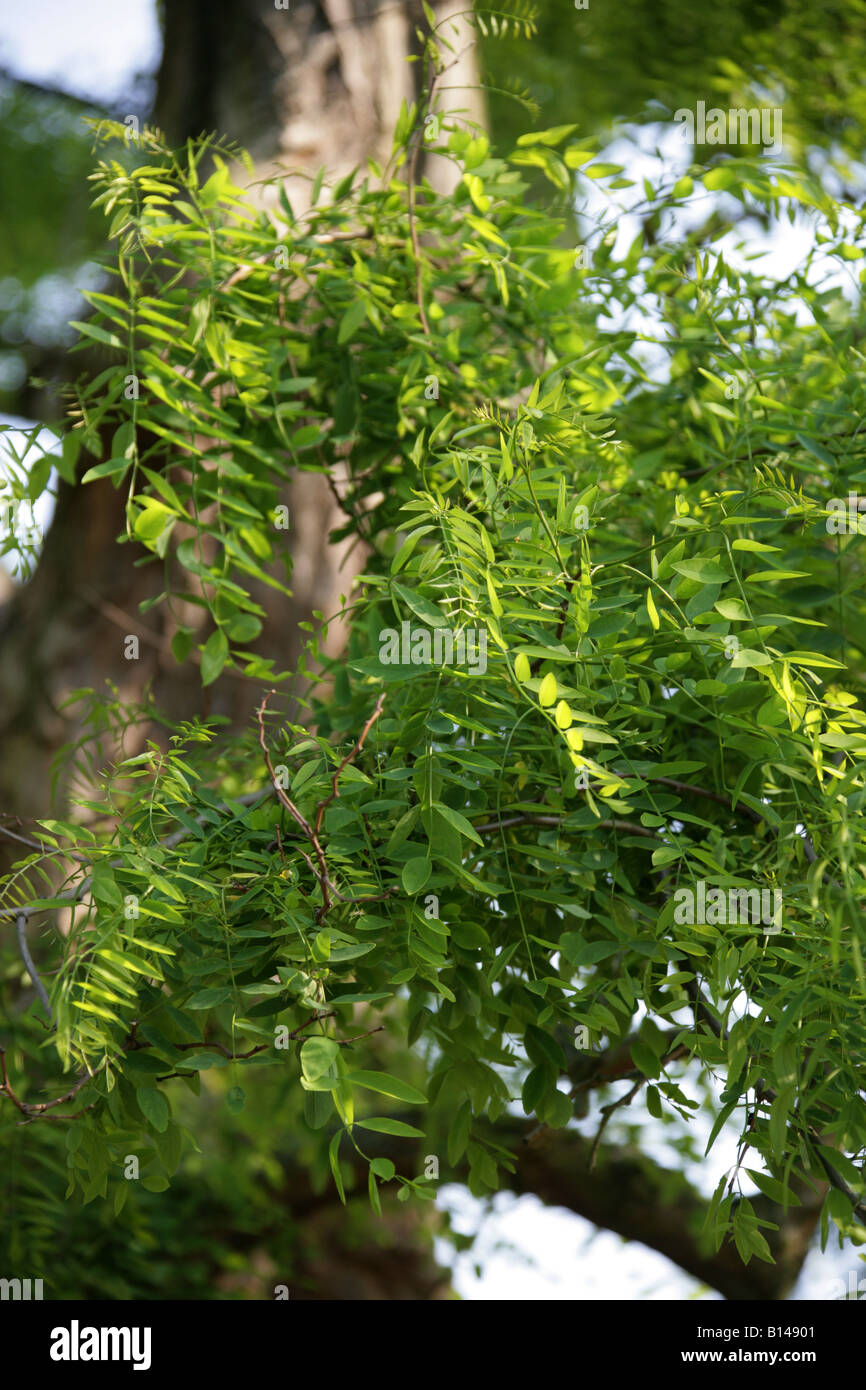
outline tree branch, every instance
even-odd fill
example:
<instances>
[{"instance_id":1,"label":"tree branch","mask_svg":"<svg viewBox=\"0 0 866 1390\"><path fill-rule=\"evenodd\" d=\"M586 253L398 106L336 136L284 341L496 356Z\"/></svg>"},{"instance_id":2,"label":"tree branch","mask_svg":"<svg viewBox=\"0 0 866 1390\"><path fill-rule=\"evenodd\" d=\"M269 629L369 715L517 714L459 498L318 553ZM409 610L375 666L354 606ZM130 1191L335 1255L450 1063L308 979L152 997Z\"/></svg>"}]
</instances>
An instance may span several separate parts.
<instances>
[{"instance_id":1,"label":"tree branch","mask_svg":"<svg viewBox=\"0 0 866 1390\"><path fill-rule=\"evenodd\" d=\"M520 1135L515 1173L503 1172L503 1184L518 1193L532 1193L546 1204L564 1207L599 1226L653 1248L687 1272L731 1299L781 1300L791 1291L807 1254L824 1195L805 1189L799 1192L803 1205L785 1210L762 1195L749 1198L759 1219L771 1219L780 1229L763 1231L776 1261L773 1265L754 1259L744 1266L732 1240L725 1239L717 1253L702 1232L707 1203L678 1172L660 1166L642 1154L610 1144L599 1144L595 1169L588 1168L593 1142L571 1129L546 1129L528 1142ZM492 1134L499 1141L505 1123L501 1121Z\"/></svg>"},{"instance_id":2,"label":"tree branch","mask_svg":"<svg viewBox=\"0 0 866 1390\"><path fill-rule=\"evenodd\" d=\"M16 917L16 932L19 951L37 994L49 1019L53 1018L48 994L37 972L28 947L26 932L28 919L26 914L22 912Z\"/></svg>"}]
</instances>

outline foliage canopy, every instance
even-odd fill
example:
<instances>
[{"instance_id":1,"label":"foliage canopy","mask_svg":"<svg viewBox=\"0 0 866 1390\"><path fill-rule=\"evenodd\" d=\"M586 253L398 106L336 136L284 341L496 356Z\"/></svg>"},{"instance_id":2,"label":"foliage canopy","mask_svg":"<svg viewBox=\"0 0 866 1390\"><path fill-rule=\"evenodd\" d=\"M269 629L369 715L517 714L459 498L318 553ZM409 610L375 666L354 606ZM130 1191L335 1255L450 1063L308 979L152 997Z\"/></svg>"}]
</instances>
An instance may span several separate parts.
<instances>
[{"instance_id":1,"label":"foliage canopy","mask_svg":"<svg viewBox=\"0 0 866 1390\"><path fill-rule=\"evenodd\" d=\"M134 167L105 153L93 179L116 254L81 339L105 346L110 365L80 389L59 469L68 483L106 478L126 490L130 562L162 565L176 660L199 662L205 687L229 670L276 689L240 736L203 717L178 725L90 692L93 737L116 736L141 716L154 726L147 750L96 775L88 744L70 751L83 779L79 819L42 821L41 842L2 884L6 920L76 907L68 928L37 942L37 967L52 975L53 1034L16 1022L9 1092L31 1124L3 1140L68 1168L68 1196L125 1207L124 1158L139 1154L145 1190L160 1192L196 1145L196 1107L219 1097L240 1125L270 1081L316 1181L345 1185L363 1167L374 1207L383 1182L421 1199L435 1189L376 1148L377 1140L418 1138L483 1196L512 1162L506 1120L521 1111L541 1126L578 1124L596 1087L624 1079L632 1124L642 1105L688 1155L732 1131L740 1144L708 1210L710 1239L732 1230L743 1259L770 1257L746 1188L795 1203L797 1183L830 1182L824 1218L859 1240L862 1228L864 921L864 610L860 535L831 532L832 504L864 482L862 312L851 281L863 251L863 215L792 166L742 157L646 189L636 237L623 245L615 194L631 182L568 126L523 135L509 157L493 157L486 137L405 109L388 170L372 165L330 188L317 176L308 213L296 215L280 186L267 214L233 183L233 150L206 139L175 153L145 130ZM298 671L258 652L267 592L288 594L292 575L281 490L298 469L326 473L347 515L333 539L363 546L364 571L337 614L318 614ZM804 263L780 282L720 243L734 220L768 214L804 217L821 231ZM609 201L585 259L564 238L572 181L593 180ZM457 195L443 199L413 176L418 143L430 134L463 170ZM25 1097L50 1048L77 1089L48 1125ZM708 905L735 891L781 893L780 920L728 920ZM462 636L478 659L435 664L418 634ZM526 206L526 169L547 177L561 206ZM322 658L323 637L337 621L348 625L344 657ZM704 194L708 220L685 233L680 209ZM405 624L411 645L385 661L383 644ZM39 460L25 484L37 495L49 481ZM696 912L678 913L682 890L703 893Z\"/></svg>"}]
</instances>

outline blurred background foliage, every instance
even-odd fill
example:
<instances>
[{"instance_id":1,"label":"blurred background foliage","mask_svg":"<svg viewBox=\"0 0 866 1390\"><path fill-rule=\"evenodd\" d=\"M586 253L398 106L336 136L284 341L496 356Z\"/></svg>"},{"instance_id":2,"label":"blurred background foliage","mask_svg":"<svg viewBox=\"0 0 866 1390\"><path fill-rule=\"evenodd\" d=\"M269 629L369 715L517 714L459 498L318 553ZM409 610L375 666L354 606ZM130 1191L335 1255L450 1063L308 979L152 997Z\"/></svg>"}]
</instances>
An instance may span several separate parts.
<instances>
[{"instance_id":1,"label":"blurred background foliage","mask_svg":"<svg viewBox=\"0 0 866 1390\"><path fill-rule=\"evenodd\" d=\"M673 111L712 96L719 106L741 106L750 90L778 91L785 104L785 137L803 149L813 145L853 161L861 159L866 96L862 75L866 66L866 4L861 0L832 0L811 9L789 0L721 0L697 7L680 0L657 0L626 6L590 1L588 10L576 10L574 0L546 0L537 9L538 37L531 43L492 34L482 41L484 75L491 88L527 90L540 109L539 127L575 122L580 132L611 135L623 122L645 123L669 119ZM489 98L494 141L511 145L526 128L525 116L514 102L495 91Z\"/></svg>"}]
</instances>

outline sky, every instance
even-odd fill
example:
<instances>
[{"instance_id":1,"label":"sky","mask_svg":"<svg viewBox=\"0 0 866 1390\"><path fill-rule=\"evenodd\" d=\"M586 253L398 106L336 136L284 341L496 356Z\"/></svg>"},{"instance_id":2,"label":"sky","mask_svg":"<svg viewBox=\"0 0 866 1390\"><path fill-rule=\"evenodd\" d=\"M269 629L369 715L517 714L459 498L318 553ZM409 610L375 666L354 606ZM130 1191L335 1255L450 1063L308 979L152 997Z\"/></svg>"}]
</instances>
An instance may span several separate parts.
<instances>
[{"instance_id":1,"label":"sky","mask_svg":"<svg viewBox=\"0 0 866 1390\"><path fill-rule=\"evenodd\" d=\"M560 1209L545 1208L537 1198L499 1194L490 1205L477 1202L465 1189L451 1185L442 1187L438 1201L460 1233L480 1232L472 1250L455 1255L447 1241L437 1241L437 1257L453 1267L455 1288L465 1300L541 1301L718 1298L658 1253L636 1243L626 1245L618 1237ZM139 100L158 64L161 46L154 2L145 0L40 0L39 4L0 7L0 65L21 78L60 89L114 107L137 92ZM852 1249L832 1251L823 1256L815 1249L807 1260L793 1297L803 1299L823 1299L838 1296L831 1280L866 1279L866 1268ZM677 131L651 128L642 134L640 155L629 142L619 141L602 157L626 164L628 177L652 176L658 166L651 148L661 143L667 169L689 158ZM784 274L801 256L809 241L801 223L776 230L760 242L774 273ZM723 1132L709 1158L688 1178L708 1195L732 1160L734 1131ZM657 1126L648 1132L647 1151L674 1166ZM626 215L619 226L619 235L630 242L638 228ZM735 263L738 255L732 243L724 249ZM36 519L44 526L48 518L44 508Z\"/></svg>"}]
</instances>

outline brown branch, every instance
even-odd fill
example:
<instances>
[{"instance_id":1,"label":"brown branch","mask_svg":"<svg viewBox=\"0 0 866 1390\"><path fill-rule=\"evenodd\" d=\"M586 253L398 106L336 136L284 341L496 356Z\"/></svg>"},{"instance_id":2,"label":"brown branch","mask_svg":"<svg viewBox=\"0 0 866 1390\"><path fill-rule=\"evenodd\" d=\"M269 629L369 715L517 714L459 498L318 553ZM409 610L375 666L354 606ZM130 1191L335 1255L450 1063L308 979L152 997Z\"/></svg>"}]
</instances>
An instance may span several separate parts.
<instances>
[{"instance_id":1,"label":"brown branch","mask_svg":"<svg viewBox=\"0 0 866 1390\"><path fill-rule=\"evenodd\" d=\"M230 1060L240 1060L248 1058L266 1050L270 1047L270 1043L257 1045L246 1052L240 1053L233 1052L223 1044L218 1043L198 1042L200 1043L172 1044L175 1049L182 1051L188 1050L195 1051L206 1049L216 1050ZM150 1044L139 1044L138 1046L144 1048Z\"/></svg>"},{"instance_id":2,"label":"brown branch","mask_svg":"<svg viewBox=\"0 0 866 1390\"><path fill-rule=\"evenodd\" d=\"M766 824L773 833L778 833L778 828L774 826L761 814L741 800L737 808L732 807L729 798L723 794L672 778L660 777L653 780L669 786L684 794L690 794L709 799L725 807L734 815L741 814L755 824ZM805 831L798 837L803 844L804 852L809 863L814 864L819 860L812 841ZM843 885L824 871L821 881L843 891Z\"/></svg>"},{"instance_id":3,"label":"brown branch","mask_svg":"<svg viewBox=\"0 0 866 1390\"><path fill-rule=\"evenodd\" d=\"M46 851L46 842L39 842L18 834L5 826L0 826L0 834L42 854L49 852L56 847L49 844ZM71 851L62 851L64 857L72 859L79 863L85 864L89 862L86 857Z\"/></svg>"},{"instance_id":4,"label":"brown branch","mask_svg":"<svg viewBox=\"0 0 866 1390\"><path fill-rule=\"evenodd\" d=\"M386 693L382 692L379 696L374 710L364 726L359 739L354 748L342 759L333 776L331 794L317 805L314 833L318 835L325 810L339 795L338 781L341 772L361 751L367 736L372 726L381 715Z\"/></svg>"},{"instance_id":5,"label":"brown branch","mask_svg":"<svg viewBox=\"0 0 866 1390\"><path fill-rule=\"evenodd\" d=\"M552 827L561 827L567 816L520 814L507 818L472 826L477 832L484 833L513 827L522 824L533 824ZM655 831L632 822L618 819L599 820L590 828L611 829L653 839L659 838Z\"/></svg>"},{"instance_id":6,"label":"brown branch","mask_svg":"<svg viewBox=\"0 0 866 1390\"><path fill-rule=\"evenodd\" d=\"M517 1160L513 1174L502 1168L502 1184L516 1193L532 1193L544 1203L567 1209L600 1227L657 1250L689 1274L731 1299L781 1300L791 1291L808 1252L824 1195L798 1186L803 1206L784 1209L761 1194L750 1199L759 1218L772 1220L780 1229L764 1231L776 1263L770 1264L754 1259L745 1267L732 1240L726 1238L717 1252L701 1234L707 1207L707 1199L693 1189L683 1175L661 1166L644 1153L609 1143L598 1144L596 1165L591 1171L587 1162L594 1141L571 1129L547 1129L526 1143L530 1127L526 1122L503 1117L491 1131L494 1140L514 1145Z\"/></svg>"},{"instance_id":7,"label":"brown branch","mask_svg":"<svg viewBox=\"0 0 866 1390\"><path fill-rule=\"evenodd\" d=\"M307 837L312 841L313 835L313 830L309 823L278 783L267 745L264 727L264 716L268 701L271 695L277 693L272 690L265 695L257 714L259 733L259 740L273 788L279 800L286 808Z\"/></svg>"},{"instance_id":8,"label":"brown branch","mask_svg":"<svg viewBox=\"0 0 866 1390\"><path fill-rule=\"evenodd\" d=\"M344 242L349 242L357 240L372 239L374 235L373 229L369 226L358 231L347 230L316 234L312 239L316 245L327 245Z\"/></svg>"},{"instance_id":9,"label":"brown branch","mask_svg":"<svg viewBox=\"0 0 866 1390\"><path fill-rule=\"evenodd\" d=\"M299 849L318 882L322 895L322 904L317 911L316 919L319 923L331 908L335 899L341 902L365 901L374 899L350 899L343 896L331 881L319 834L325 809L339 796L339 776L345 766L353 760L362 749L367 736L372 726L381 714L385 696L384 691L379 697L373 712L363 727L360 737L350 752L342 759L333 775L331 794L317 804L315 822L312 826L278 784L268 748L264 727L264 715L272 690L264 698L258 712L259 740L274 790L282 804L287 808L313 848L318 865L317 870L306 852Z\"/></svg>"},{"instance_id":10,"label":"brown branch","mask_svg":"<svg viewBox=\"0 0 866 1390\"><path fill-rule=\"evenodd\" d=\"M61 1119L72 1119L95 1106L96 1102L70 1115L51 1117L46 1112L69 1102L96 1075L85 1072L65 1094L50 1101L32 1104L22 1101L16 1094L9 1080L5 1059L5 1049L0 1045L0 1073L2 1080L0 1091L5 1093L28 1122L38 1117ZM261 1044L241 1053L234 1052L222 1043L202 1041L172 1044L176 1051L189 1051L214 1050L233 1061L248 1059L270 1048L271 1043ZM305 1041L304 1030L314 1024L336 1016L336 1012L331 1010L323 1013L314 1013L287 1035L291 1041ZM153 1045L139 1039L137 1034L138 1020L133 1020L124 1047L123 1052L146 1050ZM386 1028L383 1023L365 1033L344 1039L335 1039L338 1046L349 1046ZM184 1075L181 1070L156 1079L163 1081Z\"/></svg>"},{"instance_id":11,"label":"brown branch","mask_svg":"<svg viewBox=\"0 0 866 1390\"><path fill-rule=\"evenodd\" d=\"M49 1019L53 1017L48 994L37 972L29 950L26 934L28 916L22 911L16 918L16 933L19 951L37 994Z\"/></svg>"},{"instance_id":12,"label":"brown branch","mask_svg":"<svg viewBox=\"0 0 866 1390\"><path fill-rule=\"evenodd\" d=\"M646 1082L648 1077L641 1075L629 1090L614 1101L601 1107L601 1122L590 1151L588 1165L590 1172L594 1169L598 1152L605 1129L616 1110L625 1105L630 1104L633 1098Z\"/></svg>"},{"instance_id":13,"label":"brown branch","mask_svg":"<svg viewBox=\"0 0 866 1390\"><path fill-rule=\"evenodd\" d=\"M316 832L277 782L267 745L264 727L264 715L271 691L263 699L258 712L259 739L274 790L282 804L286 807L313 847L319 864L319 872L314 869L308 857L303 854L319 883L323 903L316 913L316 920L320 921L332 906L331 891L331 884L323 851Z\"/></svg>"},{"instance_id":14,"label":"brown branch","mask_svg":"<svg viewBox=\"0 0 866 1390\"><path fill-rule=\"evenodd\" d=\"M640 1039L635 1033L600 1053L588 1056L579 1053L575 1061L569 1063L565 1070L573 1084L569 1095L573 1098L580 1092L611 1084L615 1081L632 1079L643 1074L633 1061L631 1053L632 1044ZM682 1036L684 1029L680 1027L665 1032L663 1038L667 1045L659 1063L662 1067L689 1054L690 1048L676 1041Z\"/></svg>"},{"instance_id":15,"label":"brown branch","mask_svg":"<svg viewBox=\"0 0 866 1390\"><path fill-rule=\"evenodd\" d=\"M88 589L80 589L81 595L92 608L125 633L134 635L165 657L171 656L171 644L167 638L142 624L139 617L126 612ZM244 681L249 681L253 679L234 666L227 666L222 670L225 676ZM188 658L195 666L202 667L202 654L198 651L191 651Z\"/></svg>"},{"instance_id":16,"label":"brown branch","mask_svg":"<svg viewBox=\"0 0 866 1390\"><path fill-rule=\"evenodd\" d=\"M338 1046L349 1046L362 1039L384 1030L386 1025L382 1024L371 1029L366 1032L347 1039L335 1039Z\"/></svg>"},{"instance_id":17,"label":"brown branch","mask_svg":"<svg viewBox=\"0 0 866 1390\"><path fill-rule=\"evenodd\" d=\"M684 794L690 794L709 799L724 806L734 814L738 814L731 805L730 798L722 794L672 778L664 777L650 779L668 786ZM764 818L741 800L739 808L744 816L758 824L763 823Z\"/></svg>"},{"instance_id":18,"label":"brown branch","mask_svg":"<svg viewBox=\"0 0 866 1390\"><path fill-rule=\"evenodd\" d=\"M48 1110L69 1102L94 1076L90 1073L84 1073L64 1095L51 1101L40 1103L29 1103L21 1101L15 1093L9 1080L5 1057L5 1049L0 1045L0 1072L2 1079L0 1090L4 1091L19 1111L30 1119L43 1114Z\"/></svg>"}]
</instances>

